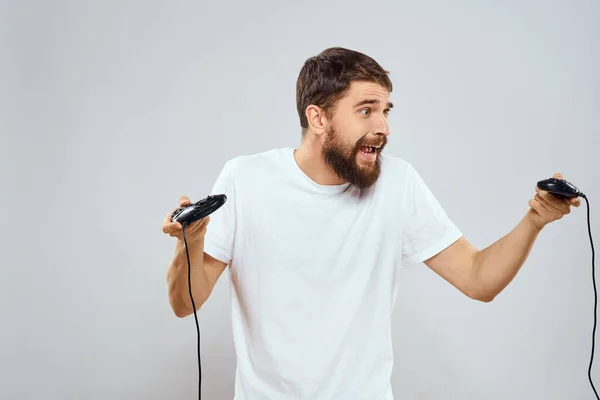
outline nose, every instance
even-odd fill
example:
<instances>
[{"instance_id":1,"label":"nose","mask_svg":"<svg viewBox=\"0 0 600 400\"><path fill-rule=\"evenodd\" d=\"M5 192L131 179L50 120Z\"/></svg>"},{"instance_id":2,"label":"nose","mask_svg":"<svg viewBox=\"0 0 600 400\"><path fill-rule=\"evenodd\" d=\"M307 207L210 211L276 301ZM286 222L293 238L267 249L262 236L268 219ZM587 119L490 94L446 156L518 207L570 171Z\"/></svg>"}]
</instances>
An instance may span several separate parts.
<instances>
[{"instance_id":1,"label":"nose","mask_svg":"<svg viewBox=\"0 0 600 400\"><path fill-rule=\"evenodd\" d=\"M377 123L375 131L378 134L382 134L386 136L388 136L391 134L389 120L386 115L381 115Z\"/></svg>"}]
</instances>

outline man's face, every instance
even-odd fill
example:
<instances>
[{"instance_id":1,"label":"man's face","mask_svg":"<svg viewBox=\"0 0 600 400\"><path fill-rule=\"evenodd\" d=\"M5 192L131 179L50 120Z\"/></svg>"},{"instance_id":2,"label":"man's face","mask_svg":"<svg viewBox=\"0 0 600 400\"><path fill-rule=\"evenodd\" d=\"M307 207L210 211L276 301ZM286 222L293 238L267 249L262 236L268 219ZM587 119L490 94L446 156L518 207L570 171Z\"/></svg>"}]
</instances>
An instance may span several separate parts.
<instances>
[{"instance_id":1,"label":"man's face","mask_svg":"<svg viewBox=\"0 0 600 400\"><path fill-rule=\"evenodd\" d=\"M383 87L376 83L366 82L354 82L344 97L338 101L335 111L326 133L323 145L323 156L324 160L340 178L361 189L368 187L375 183L380 173L380 154L387 142L387 137L390 133L388 117L388 112L393 106L389 99L389 92Z\"/></svg>"}]
</instances>

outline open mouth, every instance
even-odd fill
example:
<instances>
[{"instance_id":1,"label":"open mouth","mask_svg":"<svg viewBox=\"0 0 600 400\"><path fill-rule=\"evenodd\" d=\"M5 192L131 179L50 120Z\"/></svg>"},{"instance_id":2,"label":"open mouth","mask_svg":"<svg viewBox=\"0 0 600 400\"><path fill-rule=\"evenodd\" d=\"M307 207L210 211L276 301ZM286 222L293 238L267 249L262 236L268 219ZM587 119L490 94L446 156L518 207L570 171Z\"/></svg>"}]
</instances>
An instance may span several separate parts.
<instances>
[{"instance_id":1,"label":"open mouth","mask_svg":"<svg viewBox=\"0 0 600 400\"><path fill-rule=\"evenodd\" d=\"M362 153L371 154L377 152L378 152L381 146L379 145L375 146L371 145L364 145L360 147L360 151L364 152Z\"/></svg>"}]
</instances>

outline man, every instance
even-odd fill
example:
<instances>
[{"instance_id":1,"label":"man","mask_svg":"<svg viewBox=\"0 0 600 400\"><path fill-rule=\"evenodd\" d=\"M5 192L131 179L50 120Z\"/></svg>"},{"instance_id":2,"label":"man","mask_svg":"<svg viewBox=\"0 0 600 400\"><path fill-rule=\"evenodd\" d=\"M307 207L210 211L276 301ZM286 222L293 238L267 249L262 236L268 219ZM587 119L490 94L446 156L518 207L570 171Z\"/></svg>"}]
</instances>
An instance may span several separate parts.
<instances>
[{"instance_id":1,"label":"man","mask_svg":"<svg viewBox=\"0 0 600 400\"><path fill-rule=\"evenodd\" d=\"M237 356L236 399L349 399L393 400L390 380L393 362L391 316L397 290L397 280L399 265L413 265L422 262L470 298L488 303L509 284L525 260L542 227L570 212L571 205L580 206L576 200L570 203L539 190L529 202L530 210L510 233L482 251L474 248L454 225L414 168L406 160L382 154L390 133L389 114L393 106L389 97L393 87L386 71L370 57L348 49L331 48L306 61L297 80L297 105L303 137L299 149L285 148L235 158L226 163L211 192L227 194L228 202L211 216L186 228L192 268L193 296L198 309L207 300L215 284L228 265L231 286L233 334ZM176 315L183 318L193 312L187 286L187 261L180 224L172 222L168 213L162 231L177 238L176 249L168 271L169 300ZM180 205L190 204L188 197L181 197Z\"/></svg>"}]
</instances>

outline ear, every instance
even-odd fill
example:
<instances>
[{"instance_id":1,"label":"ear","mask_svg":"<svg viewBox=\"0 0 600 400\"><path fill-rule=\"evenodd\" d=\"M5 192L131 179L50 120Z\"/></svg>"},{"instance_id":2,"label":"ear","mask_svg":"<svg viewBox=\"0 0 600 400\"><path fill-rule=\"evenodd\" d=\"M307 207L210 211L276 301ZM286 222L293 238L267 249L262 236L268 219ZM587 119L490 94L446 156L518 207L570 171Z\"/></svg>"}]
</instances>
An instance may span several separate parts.
<instances>
[{"instance_id":1,"label":"ear","mask_svg":"<svg viewBox=\"0 0 600 400\"><path fill-rule=\"evenodd\" d=\"M329 121L323 109L315 105L309 105L306 109L305 114L309 125L309 129L315 133L315 134L320 135L326 132L329 122Z\"/></svg>"}]
</instances>

